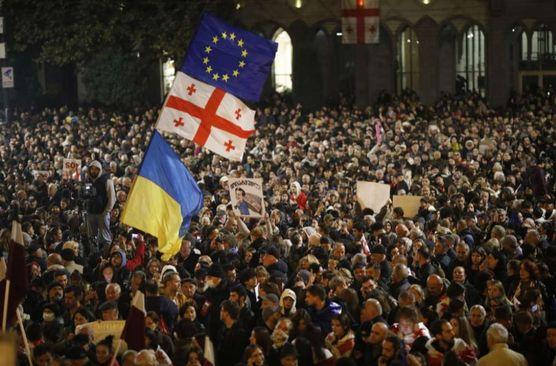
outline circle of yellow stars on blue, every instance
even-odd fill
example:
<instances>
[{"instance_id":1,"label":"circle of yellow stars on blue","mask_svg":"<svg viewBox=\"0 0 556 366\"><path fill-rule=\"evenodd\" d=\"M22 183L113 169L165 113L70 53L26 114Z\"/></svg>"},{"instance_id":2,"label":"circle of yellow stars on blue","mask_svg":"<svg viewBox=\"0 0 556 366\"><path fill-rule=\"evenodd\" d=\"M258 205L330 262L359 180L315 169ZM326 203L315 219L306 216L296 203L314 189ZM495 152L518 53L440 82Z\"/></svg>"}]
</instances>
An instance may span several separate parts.
<instances>
[{"instance_id":1,"label":"circle of yellow stars on blue","mask_svg":"<svg viewBox=\"0 0 556 366\"><path fill-rule=\"evenodd\" d=\"M212 41L212 45L217 45L221 41L229 41L241 49L241 58L237 65L233 70L231 74L226 73L220 74L215 70L214 70L210 64L210 55L213 49L210 44L205 47L204 51L205 55L202 60L203 65L205 65L205 70L208 74L212 76L212 79L216 81L221 80L227 83L231 78L237 78L240 74L242 70L246 65L246 59L248 55L248 51L245 49L244 45L245 43L243 39L237 37L235 33L222 32L218 35L213 36Z\"/></svg>"}]
</instances>

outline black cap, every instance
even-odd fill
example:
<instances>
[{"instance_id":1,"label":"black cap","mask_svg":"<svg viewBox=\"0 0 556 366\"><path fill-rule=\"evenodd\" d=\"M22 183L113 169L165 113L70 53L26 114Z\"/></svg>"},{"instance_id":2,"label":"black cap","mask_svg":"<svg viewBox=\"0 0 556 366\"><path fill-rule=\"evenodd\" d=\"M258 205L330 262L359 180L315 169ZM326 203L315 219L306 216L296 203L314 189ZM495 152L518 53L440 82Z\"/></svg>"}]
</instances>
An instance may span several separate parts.
<instances>
[{"instance_id":1,"label":"black cap","mask_svg":"<svg viewBox=\"0 0 556 366\"><path fill-rule=\"evenodd\" d=\"M208 269L207 274L209 276L221 278L223 275L223 271L220 265L214 264Z\"/></svg>"},{"instance_id":2,"label":"black cap","mask_svg":"<svg viewBox=\"0 0 556 366\"><path fill-rule=\"evenodd\" d=\"M447 290L447 293L448 297L453 298L464 295L465 289L466 288L462 285L458 283L452 282L454 283L451 283Z\"/></svg>"},{"instance_id":3,"label":"black cap","mask_svg":"<svg viewBox=\"0 0 556 366\"><path fill-rule=\"evenodd\" d=\"M66 357L70 360L80 360L88 357L87 352L82 348L78 346L72 346L66 353Z\"/></svg>"}]
</instances>

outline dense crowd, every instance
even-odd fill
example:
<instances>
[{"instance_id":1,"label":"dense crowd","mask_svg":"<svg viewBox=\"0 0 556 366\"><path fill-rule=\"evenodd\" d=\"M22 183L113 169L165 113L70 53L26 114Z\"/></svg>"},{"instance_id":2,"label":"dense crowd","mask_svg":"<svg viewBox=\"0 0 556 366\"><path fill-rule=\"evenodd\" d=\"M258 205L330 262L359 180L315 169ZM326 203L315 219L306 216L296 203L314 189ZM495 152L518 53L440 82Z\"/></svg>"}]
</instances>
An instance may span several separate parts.
<instances>
[{"instance_id":1,"label":"dense crowd","mask_svg":"<svg viewBox=\"0 0 556 366\"><path fill-rule=\"evenodd\" d=\"M492 110L479 95L443 96L434 106L424 106L413 92L396 96L382 95L376 104L363 110L343 102L308 113L277 94L257 111L257 132L249 141L243 163L230 162L176 137L167 136L204 191L204 205L182 242L181 251L166 263L160 259L155 238L122 226L118 220L157 118L156 109L119 113L94 108L71 111L65 108L19 113L11 124L0 126L0 206L1 244L6 255L10 233L10 212L17 210L22 216L30 289L23 303L25 329L35 365L109 365L118 347L111 336L93 342L83 324L97 320L126 320L134 294L140 289L146 296L146 349L138 351L120 349L115 364L124 365L217 365L492 365L554 365L556 352L556 266L554 188L556 106L554 94L538 93L512 97L504 109ZM110 214L110 230L100 237L88 235L86 198L82 194L84 184L103 172L110 174L115 194L107 209ZM243 219L231 211L227 181L229 177L263 177L266 212L262 219ZM357 180L390 184L392 194L423 196L417 216L409 217L390 202L378 213L359 205L354 195ZM61 175L63 158L82 159L82 182ZM19 341L19 361L25 365L23 341Z\"/></svg>"}]
</instances>

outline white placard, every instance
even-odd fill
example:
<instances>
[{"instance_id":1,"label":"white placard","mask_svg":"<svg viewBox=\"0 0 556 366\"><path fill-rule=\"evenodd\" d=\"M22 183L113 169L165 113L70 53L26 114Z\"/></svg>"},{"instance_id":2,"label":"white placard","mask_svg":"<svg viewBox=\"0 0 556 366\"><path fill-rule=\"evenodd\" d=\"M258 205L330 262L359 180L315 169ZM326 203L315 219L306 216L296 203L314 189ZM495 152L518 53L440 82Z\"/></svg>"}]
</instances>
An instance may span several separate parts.
<instances>
[{"instance_id":1,"label":"white placard","mask_svg":"<svg viewBox=\"0 0 556 366\"><path fill-rule=\"evenodd\" d=\"M356 186L357 194L357 199L362 208L369 208L373 210L375 214L380 212L383 207L388 201L390 197L390 185L372 182L358 181Z\"/></svg>"},{"instance_id":2,"label":"white placard","mask_svg":"<svg viewBox=\"0 0 556 366\"><path fill-rule=\"evenodd\" d=\"M66 180L72 179L77 181L81 181L81 160L79 159L70 159L64 158L63 163L63 168L62 175L63 179L68 179Z\"/></svg>"}]
</instances>

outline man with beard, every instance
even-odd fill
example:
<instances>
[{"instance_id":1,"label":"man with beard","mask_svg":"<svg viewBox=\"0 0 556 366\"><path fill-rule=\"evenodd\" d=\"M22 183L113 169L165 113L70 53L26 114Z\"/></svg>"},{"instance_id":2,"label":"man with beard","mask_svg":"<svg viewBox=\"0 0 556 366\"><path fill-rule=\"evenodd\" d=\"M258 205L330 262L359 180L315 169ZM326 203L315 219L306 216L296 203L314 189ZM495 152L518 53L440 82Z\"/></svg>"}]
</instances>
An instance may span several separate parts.
<instances>
[{"instance_id":1,"label":"man with beard","mask_svg":"<svg viewBox=\"0 0 556 366\"><path fill-rule=\"evenodd\" d=\"M433 338L428 341L426 345L428 352L428 358L429 366L442 366L445 354L451 351L461 360L469 364L473 364L477 361L474 349L460 338L456 338L454 330L450 322L445 319L440 319L433 322L430 327L430 332Z\"/></svg>"},{"instance_id":2,"label":"man with beard","mask_svg":"<svg viewBox=\"0 0 556 366\"><path fill-rule=\"evenodd\" d=\"M100 247L111 243L112 239L112 235L110 231L110 213L116 201L114 185L109 173L103 174L101 162L95 160L89 166L88 172L90 179L92 189L93 197L90 197L89 203L87 209L87 216L89 235L89 239L96 240Z\"/></svg>"}]
</instances>

